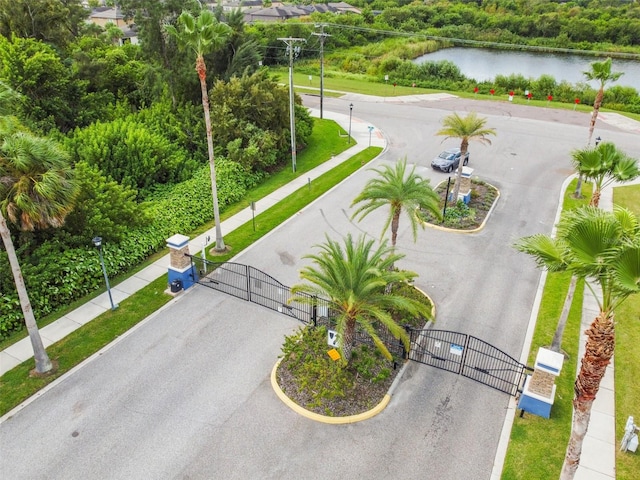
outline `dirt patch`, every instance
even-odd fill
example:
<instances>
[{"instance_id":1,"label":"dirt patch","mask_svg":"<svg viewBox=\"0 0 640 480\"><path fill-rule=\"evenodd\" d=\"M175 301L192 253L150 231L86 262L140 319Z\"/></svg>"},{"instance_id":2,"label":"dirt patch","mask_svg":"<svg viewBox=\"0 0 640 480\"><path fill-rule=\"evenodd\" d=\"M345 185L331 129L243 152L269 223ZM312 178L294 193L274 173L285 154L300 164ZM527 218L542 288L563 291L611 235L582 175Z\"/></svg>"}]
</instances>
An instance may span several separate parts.
<instances>
[{"instance_id":1,"label":"dirt patch","mask_svg":"<svg viewBox=\"0 0 640 480\"><path fill-rule=\"evenodd\" d=\"M322 415L337 417L356 415L372 409L383 400L400 369L401 365L397 364L394 370L392 362L387 366L391 369L391 373L385 380L374 383L358 375L353 375L353 387L346 392L344 396L324 400L322 405L313 405L317 401L309 391L300 387L299 382L288 368L286 362L282 362L277 369L277 383L288 398L298 405L312 412Z\"/></svg>"}]
</instances>

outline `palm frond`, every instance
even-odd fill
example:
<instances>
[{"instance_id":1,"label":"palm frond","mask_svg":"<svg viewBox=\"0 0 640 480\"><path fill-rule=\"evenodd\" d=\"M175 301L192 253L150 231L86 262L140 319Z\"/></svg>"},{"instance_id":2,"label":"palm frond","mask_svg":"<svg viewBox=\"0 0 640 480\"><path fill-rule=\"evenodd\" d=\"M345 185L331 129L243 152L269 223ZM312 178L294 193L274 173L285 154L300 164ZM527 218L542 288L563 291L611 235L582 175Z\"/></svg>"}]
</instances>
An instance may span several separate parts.
<instances>
[{"instance_id":1,"label":"palm frond","mask_svg":"<svg viewBox=\"0 0 640 480\"><path fill-rule=\"evenodd\" d=\"M561 239L555 239L543 234L536 234L536 235L525 237L520 239L514 243L514 248L533 257L539 268L544 268L553 272L566 270L570 262L570 258L566 244Z\"/></svg>"}]
</instances>

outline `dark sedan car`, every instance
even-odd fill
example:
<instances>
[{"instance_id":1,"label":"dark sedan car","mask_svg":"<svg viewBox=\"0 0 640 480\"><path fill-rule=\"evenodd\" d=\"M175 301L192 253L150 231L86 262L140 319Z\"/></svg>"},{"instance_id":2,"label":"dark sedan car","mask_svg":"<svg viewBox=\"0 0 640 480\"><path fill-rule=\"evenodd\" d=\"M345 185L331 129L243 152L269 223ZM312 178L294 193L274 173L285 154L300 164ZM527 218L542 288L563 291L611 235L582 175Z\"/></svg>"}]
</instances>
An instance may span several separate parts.
<instances>
[{"instance_id":1,"label":"dark sedan car","mask_svg":"<svg viewBox=\"0 0 640 480\"><path fill-rule=\"evenodd\" d=\"M459 148L452 148L444 151L437 156L431 163L432 168L449 173L458 168L460 160L461 153ZM469 154L467 151L463 161L463 165L467 165L469 160Z\"/></svg>"}]
</instances>

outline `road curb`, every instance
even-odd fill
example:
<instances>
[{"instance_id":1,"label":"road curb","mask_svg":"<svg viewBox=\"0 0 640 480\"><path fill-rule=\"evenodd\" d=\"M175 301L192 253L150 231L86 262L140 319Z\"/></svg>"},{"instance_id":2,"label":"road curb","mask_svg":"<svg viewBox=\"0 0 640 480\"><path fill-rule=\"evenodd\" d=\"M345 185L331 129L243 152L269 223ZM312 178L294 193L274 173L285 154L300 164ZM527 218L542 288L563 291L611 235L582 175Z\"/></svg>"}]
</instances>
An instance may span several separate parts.
<instances>
[{"instance_id":1,"label":"road curb","mask_svg":"<svg viewBox=\"0 0 640 480\"><path fill-rule=\"evenodd\" d=\"M305 409L291 400L282 390L277 382L277 370L282 360L281 358L273 368L271 374L271 384L274 391L280 400L291 409L300 415L311 420L318 422L336 425L354 423L370 419L384 410L391 400L391 392L398 379L404 371L404 366L394 380L389 391L383 398L381 402L372 409L362 413L354 415L341 417L331 417L318 414Z\"/></svg>"}]
</instances>

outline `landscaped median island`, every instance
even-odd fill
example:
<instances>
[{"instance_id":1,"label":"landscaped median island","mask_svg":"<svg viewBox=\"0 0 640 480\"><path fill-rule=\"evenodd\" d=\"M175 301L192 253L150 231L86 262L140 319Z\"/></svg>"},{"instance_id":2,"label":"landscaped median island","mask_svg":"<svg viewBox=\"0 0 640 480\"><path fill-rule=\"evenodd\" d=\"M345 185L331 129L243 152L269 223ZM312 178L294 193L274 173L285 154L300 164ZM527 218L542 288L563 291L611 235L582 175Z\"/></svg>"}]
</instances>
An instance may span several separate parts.
<instances>
[{"instance_id":1,"label":"landscaped median island","mask_svg":"<svg viewBox=\"0 0 640 480\"><path fill-rule=\"evenodd\" d=\"M272 380L274 390L286 403L299 413L312 419L327 423L352 423L370 418L383 410L390 399L389 391L405 360L397 354L389 360L373 343L359 343L351 352L351 361L345 365L337 352L329 343L329 329L323 325L316 327L308 326L285 338L281 359L274 369ZM411 284L402 283L393 286L392 293L417 300L430 310L433 318L435 309L431 299ZM407 316L396 310L390 310L393 321L407 328L420 329L425 327L425 319L418 316ZM382 338L390 339L391 335L381 324L376 322L374 328ZM363 333L360 339L367 336Z\"/></svg>"},{"instance_id":2,"label":"landscaped median island","mask_svg":"<svg viewBox=\"0 0 640 480\"><path fill-rule=\"evenodd\" d=\"M345 367L340 360L334 360L329 353L333 348L327 345L328 331L326 327L307 327L286 338L283 348L283 356L277 367L277 385L288 398L295 404L310 412L329 417L347 417L362 414L373 409L382 402L399 370L400 366L397 361L385 359L375 347L368 345L360 345L353 349L351 363Z\"/></svg>"},{"instance_id":3,"label":"landscaped median island","mask_svg":"<svg viewBox=\"0 0 640 480\"><path fill-rule=\"evenodd\" d=\"M446 209L443 221L440 221L427 211L423 210L421 212L424 222L434 225L454 230L470 231L474 231L481 228L485 223L490 212L500 195L498 189L486 182L476 179L472 179L470 200L467 205L463 201L459 201L455 204L449 203ZM446 181L439 184L435 189L436 193L440 196L440 207L444 211L445 200L447 192L447 183Z\"/></svg>"}]
</instances>

